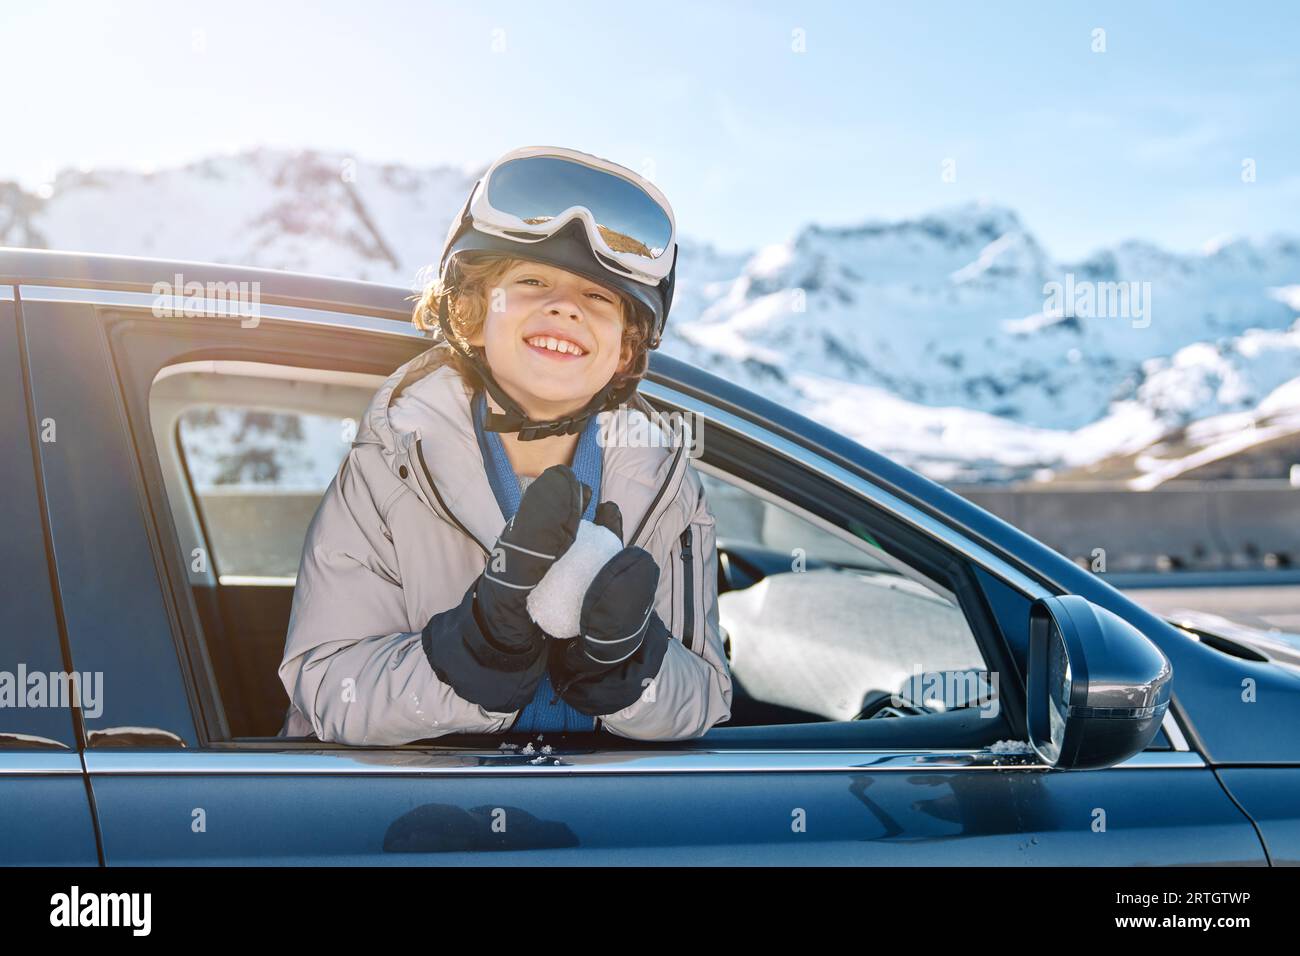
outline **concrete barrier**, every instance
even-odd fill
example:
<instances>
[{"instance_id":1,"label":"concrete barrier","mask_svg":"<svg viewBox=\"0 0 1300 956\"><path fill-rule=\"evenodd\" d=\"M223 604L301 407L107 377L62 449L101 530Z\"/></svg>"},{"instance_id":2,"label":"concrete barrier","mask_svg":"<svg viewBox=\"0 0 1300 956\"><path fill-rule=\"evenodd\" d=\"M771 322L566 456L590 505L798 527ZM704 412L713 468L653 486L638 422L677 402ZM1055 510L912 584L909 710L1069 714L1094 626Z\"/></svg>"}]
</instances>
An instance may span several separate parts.
<instances>
[{"instance_id":1,"label":"concrete barrier","mask_svg":"<svg viewBox=\"0 0 1300 956\"><path fill-rule=\"evenodd\" d=\"M1103 559L1108 572L1130 572L1181 570L1262 569L1300 565L1300 490L1283 481L1240 481L1224 482L1170 482L1152 491L1133 491L1111 485L1075 485L1052 488L953 486L953 490L1088 568Z\"/></svg>"}]
</instances>

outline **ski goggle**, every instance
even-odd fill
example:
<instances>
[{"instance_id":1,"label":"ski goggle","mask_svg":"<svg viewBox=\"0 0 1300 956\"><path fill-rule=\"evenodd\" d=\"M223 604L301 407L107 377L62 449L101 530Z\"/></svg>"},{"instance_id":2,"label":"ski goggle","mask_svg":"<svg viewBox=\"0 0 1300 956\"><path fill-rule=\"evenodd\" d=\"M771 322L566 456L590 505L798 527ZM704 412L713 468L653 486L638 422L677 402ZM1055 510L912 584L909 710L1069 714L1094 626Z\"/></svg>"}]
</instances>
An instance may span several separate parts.
<instances>
[{"instance_id":1,"label":"ski goggle","mask_svg":"<svg viewBox=\"0 0 1300 956\"><path fill-rule=\"evenodd\" d=\"M674 263L675 220L667 199L652 183L625 167L581 152L557 147L524 147L501 156L477 183L468 207L476 230L520 242L545 240L575 218L582 220L592 249L602 257L613 260L625 275L653 287L670 274Z\"/></svg>"}]
</instances>

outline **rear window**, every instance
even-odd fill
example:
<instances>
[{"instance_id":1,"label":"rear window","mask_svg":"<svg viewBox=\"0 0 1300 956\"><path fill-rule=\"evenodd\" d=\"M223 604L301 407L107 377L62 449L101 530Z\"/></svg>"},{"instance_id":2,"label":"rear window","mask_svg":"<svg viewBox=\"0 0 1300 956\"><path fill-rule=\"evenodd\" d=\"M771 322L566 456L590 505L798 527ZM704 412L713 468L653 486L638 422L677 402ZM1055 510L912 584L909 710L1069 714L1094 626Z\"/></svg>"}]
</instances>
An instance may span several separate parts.
<instances>
[{"instance_id":1,"label":"rear window","mask_svg":"<svg viewBox=\"0 0 1300 956\"><path fill-rule=\"evenodd\" d=\"M188 408L178 419L179 446L208 535L214 565L223 577L285 578L296 575L306 530L324 492L347 453L355 430L355 420L288 410L206 405Z\"/></svg>"}]
</instances>

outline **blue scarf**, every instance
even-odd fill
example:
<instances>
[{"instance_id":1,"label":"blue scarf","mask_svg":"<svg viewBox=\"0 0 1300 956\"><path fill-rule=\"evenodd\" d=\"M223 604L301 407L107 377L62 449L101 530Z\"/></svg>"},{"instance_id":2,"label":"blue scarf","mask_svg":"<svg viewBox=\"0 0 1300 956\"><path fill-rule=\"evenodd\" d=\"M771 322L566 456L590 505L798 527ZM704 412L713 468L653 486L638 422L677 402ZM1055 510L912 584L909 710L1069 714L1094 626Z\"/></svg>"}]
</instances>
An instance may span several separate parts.
<instances>
[{"instance_id":1,"label":"blue scarf","mask_svg":"<svg viewBox=\"0 0 1300 956\"><path fill-rule=\"evenodd\" d=\"M500 433L484 431L484 423L487 412L487 400L484 391L480 390L475 393L472 404L475 429L490 485L507 522L515 515L521 500L519 482L506 454ZM511 729L524 732L553 731L590 731L594 729L595 719L576 710L556 694L549 673L544 673L533 700L524 707ZM571 467L579 480L594 490L583 517L587 520L594 520L602 474L602 451L597 441L598 425L597 416L593 415L580 435Z\"/></svg>"}]
</instances>

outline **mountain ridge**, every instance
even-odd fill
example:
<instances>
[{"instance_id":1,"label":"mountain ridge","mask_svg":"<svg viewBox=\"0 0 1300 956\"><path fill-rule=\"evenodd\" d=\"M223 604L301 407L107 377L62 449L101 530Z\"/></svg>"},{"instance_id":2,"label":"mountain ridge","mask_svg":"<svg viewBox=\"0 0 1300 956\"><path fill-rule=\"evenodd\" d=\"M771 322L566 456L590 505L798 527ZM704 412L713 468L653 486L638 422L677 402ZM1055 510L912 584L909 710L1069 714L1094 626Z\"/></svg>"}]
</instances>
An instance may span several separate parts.
<instances>
[{"instance_id":1,"label":"mountain ridge","mask_svg":"<svg viewBox=\"0 0 1300 956\"><path fill-rule=\"evenodd\" d=\"M1004 481L1040 476L1131 452L1199 420L1252 412L1300 376L1300 238L1279 234L1257 241L1233 237L1210 243L1198 254L1172 252L1135 237L1095 251L1074 263L1055 260L1011 207L979 201L945 207L901 220L867 219L845 225L807 224L785 241L731 253L688 235L680 239L679 280L663 349L798 410L942 481ZM0 244L233 263L357 278L415 288L441 247L448 225L486 165L415 167L359 160L340 153L259 148L148 172L117 169L65 170L40 191L0 182ZM1068 302L1048 292L1056 286L1076 293Z\"/></svg>"}]
</instances>

